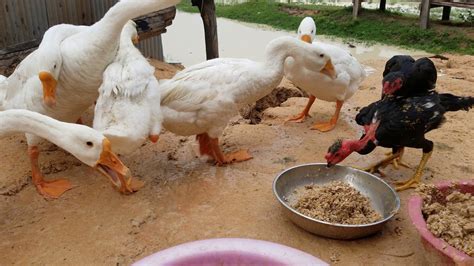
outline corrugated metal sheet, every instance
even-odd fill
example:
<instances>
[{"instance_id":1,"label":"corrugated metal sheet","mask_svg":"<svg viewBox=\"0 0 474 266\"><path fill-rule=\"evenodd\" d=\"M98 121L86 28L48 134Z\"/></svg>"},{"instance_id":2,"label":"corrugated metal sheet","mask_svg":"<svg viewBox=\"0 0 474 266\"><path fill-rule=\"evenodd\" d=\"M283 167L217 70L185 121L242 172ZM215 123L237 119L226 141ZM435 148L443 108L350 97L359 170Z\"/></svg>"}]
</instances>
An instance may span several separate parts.
<instances>
[{"instance_id":1,"label":"corrugated metal sheet","mask_svg":"<svg viewBox=\"0 0 474 266\"><path fill-rule=\"evenodd\" d=\"M0 32L0 43L1 47L6 47L17 44L21 44L40 40L43 34L49 26L48 25L46 8L44 4L44 0L0 0L0 25L2 30Z\"/></svg>"},{"instance_id":2,"label":"corrugated metal sheet","mask_svg":"<svg viewBox=\"0 0 474 266\"><path fill-rule=\"evenodd\" d=\"M164 60L163 55L163 50L161 36L156 36L140 41L138 48L143 52L144 56L153 58L158 59L163 61Z\"/></svg>"},{"instance_id":3,"label":"corrugated metal sheet","mask_svg":"<svg viewBox=\"0 0 474 266\"><path fill-rule=\"evenodd\" d=\"M19 50L39 43L45 31L51 26L62 23L67 23L81 25L90 25L101 18L111 6L113 6L119 0L0 0L0 55L2 50L7 51L8 49ZM163 60L163 56L161 39L158 35L157 37L149 38L140 43L139 48L145 56Z\"/></svg>"}]
</instances>

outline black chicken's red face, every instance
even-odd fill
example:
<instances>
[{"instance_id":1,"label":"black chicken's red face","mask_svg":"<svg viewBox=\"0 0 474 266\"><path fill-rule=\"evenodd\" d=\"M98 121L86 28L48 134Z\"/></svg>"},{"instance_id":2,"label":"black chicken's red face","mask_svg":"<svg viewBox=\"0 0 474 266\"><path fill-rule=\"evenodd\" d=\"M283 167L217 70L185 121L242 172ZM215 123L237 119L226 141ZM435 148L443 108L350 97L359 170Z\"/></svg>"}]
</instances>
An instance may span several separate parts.
<instances>
[{"instance_id":1,"label":"black chicken's red face","mask_svg":"<svg viewBox=\"0 0 474 266\"><path fill-rule=\"evenodd\" d=\"M393 94L400 89L403 85L403 76L393 73L392 73L383 78L383 94L387 95L389 94Z\"/></svg>"},{"instance_id":2,"label":"black chicken's red face","mask_svg":"<svg viewBox=\"0 0 474 266\"><path fill-rule=\"evenodd\" d=\"M338 140L330 146L326 155L325 154L325 158L327 162L327 167L330 167L342 161L348 156L349 156L352 151L347 147L347 143L341 140Z\"/></svg>"}]
</instances>

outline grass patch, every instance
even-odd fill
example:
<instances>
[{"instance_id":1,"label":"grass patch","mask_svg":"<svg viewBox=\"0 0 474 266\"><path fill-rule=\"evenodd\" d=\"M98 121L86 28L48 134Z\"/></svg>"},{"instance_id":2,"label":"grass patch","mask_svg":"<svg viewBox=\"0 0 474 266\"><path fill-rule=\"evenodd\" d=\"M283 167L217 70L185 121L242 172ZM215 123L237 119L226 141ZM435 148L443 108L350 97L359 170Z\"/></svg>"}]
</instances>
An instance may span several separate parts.
<instances>
[{"instance_id":1,"label":"grass patch","mask_svg":"<svg viewBox=\"0 0 474 266\"><path fill-rule=\"evenodd\" d=\"M364 9L357 20L352 20L352 7L338 7L319 5L306 5L282 4L264 0L257 0L237 5L217 5L216 11L217 16L241 21L268 25L280 29L292 31L296 30L302 18L309 15L315 19L318 29L318 34L327 35L371 43L375 42L422 50L433 53L457 53L474 55L474 31L471 23L456 23L442 24L438 22L431 22L432 27L427 30L419 30L419 18L414 16L407 16L395 13ZM178 6L179 10L187 12L199 12L196 7L191 6L190 0L183 0Z\"/></svg>"}]
</instances>

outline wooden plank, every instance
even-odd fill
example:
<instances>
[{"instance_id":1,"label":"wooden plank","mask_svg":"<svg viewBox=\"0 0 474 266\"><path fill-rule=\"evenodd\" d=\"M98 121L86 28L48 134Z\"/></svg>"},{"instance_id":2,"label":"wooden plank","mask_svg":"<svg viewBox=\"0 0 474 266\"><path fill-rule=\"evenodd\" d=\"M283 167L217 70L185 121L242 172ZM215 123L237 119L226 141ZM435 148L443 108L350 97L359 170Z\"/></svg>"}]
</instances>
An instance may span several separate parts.
<instances>
[{"instance_id":1,"label":"wooden plank","mask_svg":"<svg viewBox=\"0 0 474 266\"><path fill-rule=\"evenodd\" d=\"M18 18L20 14L18 12L18 2L16 1L9 1L9 9L10 7L8 14L9 14L9 18L8 18L11 22L9 32L10 30L10 36L11 40L15 43L21 43L22 41L22 32L21 32L19 27Z\"/></svg>"},{"instance_id":2,"label":"wooden plank","mask_svg":"<svg viewBox=\"0 0 474 266\"><path fill-rule=\"evenodd\" d=\"M81 0L80 8L81 12L80 17L81 18L80 25L90 25L94 23L92 12L92 8L90 0L83 0L82 2Z\"/></svg>"},{"instance_id":3,"label":"wooden plank","mask_svg":"<svg viewBox=\"0 0 474 266\"><path fill-rule=\"evenodd\" d=\"M139 17L133 20L136 22L139 36L142 40L159 35L166 32L166 27L172 24L173 19L175 18L176 12L176 7L169 7L169 8L148 14L144 16Z\"/></svg>"},{"instance_id":4,"label":"wooden plank","mask_svg":"<svg viewBox=\"0 0 474 266\"><path fill-rule=\"evenodd\" d=\"M420 17L420 28L423 29L427 29L429 25L429 21L430 5L430 0L422 0L421 4Z\"/></svg>"},{"instance_id":5,"label":"wooden plank","mask_svg":"<svg viewBox=\"0 0 474 266\"><path fill-rule=\"evenodd\" d=\"M46 10L43 4L43 0L3 0L0 5L0 28L2 29L0 33L0 49L5 49L11 46L41 39L44 32L48 27L47 23L45 19L46 14Z\"/></svg>"},{"instance_id":6,"label":"wooden plank","mask_svg":"<svg viewBox=\"0 0 474 266\"><path fill-rule=\"evenodd\" d=\"M465 8L472 9L474 8L474 3L470 2L447 2L433 1L431 4L432 7L448 6L451 7Z\"/></svg>"},{"instance_id":7,"label":"wooden plank","mask_svg":"<svg viewBox=\"0 0 474 266\"><path fill-rule=\"evenodd\" d=\"M45 31L49 28L47 20L47 14L46 7L43 0L33 1L35 0L28 0L25 7L26 12L26 17L28 17L28 29L26 30L30 31L31 35L28 41L34 39L41 40L43 35Z\"/></svg>"},{"instance_id":8,"label":"wooden plank","mask_svg":"<svg viewBox=\"0 0 474 266\"><path fill-rule=\"evenodd\" d=\"M41 40L34 40L32 41L21 43L7 47L3 49L0 49L0 59L2 59L2 57L10 54L19 52L33 48L37 47L39 45L40 41Z\"/></svg>"},{"instance_id":9,"label":"wooden plank","mask_svg":"<svg viewBox=\"0 0 474 266\"><path fill-rule=\"evenodd\" d=\"M2 2L0 5L0 29L4 29L2 30L0 30L0 48L6 47L7 45L7 35L8 37L7 29L8 31L5 12L5 6L6 4Z\"/></svg>"},{"instance_id":10,"label":"wooden plank","mask_svg":"<svg viewBox=\"0 0 474 266\"><path fill-rule=\"evenodd\" d=\"M60 9L59 2L56 0L46 0L45 3L46 3L47 13L48 23L49 27L60 23L61 19L59 16L60 11L57 9Z\"/></svg>"},{"instance_id":11,"label":"wooden plank","mask_svg":"<svg viewBox=\"0 0 474 266\"><path fill-rule=\"evenodd\" d=\"M438 1L422 0L421 4L420 17L420 28L423 29L427 29L429 26L429 17L430 9L433 8L439 7L443 7L442 20L445 21L449 20L450 15L451 7L463 8L474 9L474 3L470 2L454 2Z\"/></svg>"},{"instance_id":12,"label":"wooden plank","mask_svg":"<svg viewBox=\"0 0 474 266\"><path fill-rule=\"evenodd\" d=\"M12 35L13 31L13 24L10 15L11 12L13 12L11 5L12 0L6 0L2 5L3 8L2 13L3 18L4 16L5 28L4 32L5 36L5 46L7 46L14 42L14 39Z\"/></svg>"}]
</instances>

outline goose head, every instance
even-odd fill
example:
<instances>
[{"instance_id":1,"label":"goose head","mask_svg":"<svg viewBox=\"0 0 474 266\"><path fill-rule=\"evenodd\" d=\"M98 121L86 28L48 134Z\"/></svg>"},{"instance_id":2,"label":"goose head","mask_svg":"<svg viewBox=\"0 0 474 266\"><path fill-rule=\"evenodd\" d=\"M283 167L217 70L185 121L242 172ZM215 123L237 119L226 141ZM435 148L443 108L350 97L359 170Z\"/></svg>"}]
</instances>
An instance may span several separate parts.
<instances>
[{"instance_id":1,"label":"goose head","mask_svg":"<svg viewBox=\"0 0 474 266\"><path fill-rule=\"evenodd\" d=\"M126 43L130 42L131 39L133 43L133 44L137 45L139 42L139 36L137 31L136 24L133 20L129 20L125 25L122 30L121 35L121 43Z\"/></svg>"},{"instance_id":2,"label":"goose head","mask_svg":"<svg viewBox=\"0 0 474 266\"><path fill-rule=\"evenodd\" d=\"M310 17L305 17L301 22L298 29L298 38L303 41L310 43L312 43L314 40L316 36L316 25L314 20Z\"/></svg>"},{"instance_id":3,"label":"goose head","mask_svg":"<svg viewBox=\"0 0 474 266\"><path fill-rule=\"evenodd\" d=\"M38 76L41 82L43 91L43 99L44 103L50 107L53 107L56 103L56 89L62 63L62 59L60 54L55 50L57 47L52 46L43 49L38 53L39 61L39 71Z\"/></svg>"},{"instance_id":4,"label":"goose head","mask_svg":"<svg viewBox=\"0 0 474 266\"><path fill-rule=\"evenodd\" d=\"M61 143L67 144L64 148L82 162L98 171L109 179L117 190L123 193L130 193L135 191L138 189L132 187L138 183L132 184L132 179L130 170L124 165L115 153L113 153L110 141L100 133L89 127L74 124L74 130L64 130L62 133L62 138Z\"/></svg>"},{"instance_id":5,"label":"goose head","mask_svg":"<svg viewBox=\"0 0 474 266\"><path fill-rule=\"evenodd\" d=\"M309 44L304 44L307 45L308 52L305 53L305 55L300 57L303 61L304 66L309 69L318 70L320 73L325 75L334 80L337 76L334 66L332 63L331 58L326 52L325 50L315 45Z\"/></svg>"}]
</instances>

